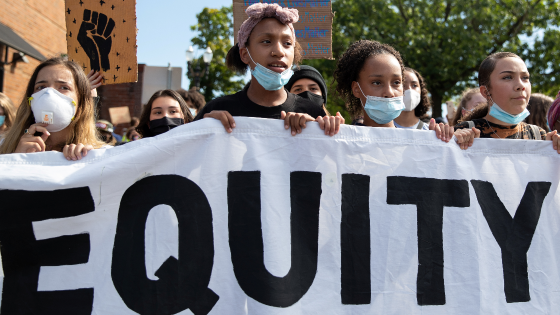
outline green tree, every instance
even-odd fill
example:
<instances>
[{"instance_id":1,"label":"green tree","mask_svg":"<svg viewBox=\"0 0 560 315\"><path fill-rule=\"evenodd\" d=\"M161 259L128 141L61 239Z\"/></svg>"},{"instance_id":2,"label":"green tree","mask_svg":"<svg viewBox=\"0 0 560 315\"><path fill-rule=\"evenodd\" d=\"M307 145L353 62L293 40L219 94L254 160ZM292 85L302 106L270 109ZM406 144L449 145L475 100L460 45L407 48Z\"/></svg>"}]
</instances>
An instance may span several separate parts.
<instances>
[{"instance_id":1,"label":"green tree","mask_svg":"<svg viewBox=\"0 0 560 315\"><path fill-rule=\"evenodd\" d=\"M560 66L557 59L560 54L560 33L557 28L560 24L560 0L409 0L333 0L333 9L336 13L333 26L333 53L335 58L339 57L353 41L364 39L376 40L394 46L402 55L406 65L419 71L427 81L432 98L434 118L442 115L440 104L458 93L467 86L476 85L476 72L482 60L489 54L500 51L509 51L519 54L526 59L533 80L533 90L550 94L560 86ZM320 69L326 79L331 80L336 65L334 61L324 60L308 60L304 62ZM545 30L543 39L538 39L532 47L520 40L521 35L531 36L538 29ZM329 96L329 108L341 108L344 104L339 98ZM330 90L334 89L333 83Z\"/></svg>"},{"instance_id":2,"label":"green tree","mask_svg":"<svg viewBox=\"0 0 560 315\"><path fill-rule=\"evenodd\" d=\"M193 45L200 49L211 48L213 52L213 58L210 64L208 75L203 77L200 82L201 91L207 102L220 95L225 95L234 93L242 89L244 85L244 81L226 67L225 60L228 50L232 47L231 39L233 35L233 31L232 6L219 9L204 8L197 16L197 25L191 26L191 30L199 32L191 41ZM201 57L192 62L194 66L199 65L202 70L205 66ZM194 87L194 82L191 80L190 87Z\"/></svg>"},{"instance_id":3,"label":"green tree","mask_svg":"<svg viewBox=\"0 0 560 315\"><path fill-rule=\"evenodd\" d=\"M532 89L533 93L539 92L550 96L555 97L560 89L560 30L551 28L544 31L544 35L541 39L536 39L532 48L526 43L523 45L524 50L522 57L527 61L531 74Z\"/></svg>"}]
</instances>

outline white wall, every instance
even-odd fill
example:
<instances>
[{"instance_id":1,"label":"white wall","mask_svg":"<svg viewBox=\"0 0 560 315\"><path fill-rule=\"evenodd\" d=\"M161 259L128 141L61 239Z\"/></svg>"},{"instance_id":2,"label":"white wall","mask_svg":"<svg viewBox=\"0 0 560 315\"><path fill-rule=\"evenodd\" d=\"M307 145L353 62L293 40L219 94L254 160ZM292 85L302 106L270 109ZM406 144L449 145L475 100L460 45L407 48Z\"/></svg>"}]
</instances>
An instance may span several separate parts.
<instances>
[{"instance_id":1,"label":"white wall","mask_svg":"<svg viewBox=\"0 0 560 315\"><path fill-rule=\"evenodd\" d=\"M141 101L143 105L147 103L152 95L159 90L167 89L168 71L168 67L163 67L145 66L143 74L142 99ZM183 75L181 67L172 67L171 84L171 89L176 90L181 89L181 80Z\"/></svg>"}]
</instances>

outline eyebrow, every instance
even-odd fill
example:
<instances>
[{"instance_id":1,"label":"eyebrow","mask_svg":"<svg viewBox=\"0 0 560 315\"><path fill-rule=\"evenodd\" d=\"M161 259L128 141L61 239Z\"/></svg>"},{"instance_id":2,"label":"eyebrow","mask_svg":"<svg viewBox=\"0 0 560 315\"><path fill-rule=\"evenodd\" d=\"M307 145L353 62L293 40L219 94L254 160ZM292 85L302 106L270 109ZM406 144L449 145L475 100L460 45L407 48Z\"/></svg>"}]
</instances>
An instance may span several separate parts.
<instances>
[{"instance_id":1,"label":"eyebrow","mask_svg":"<svg viewBox=\"0 0 560 315\"><path fill-rule=\"evenodd\" d=\"M45 80L41 80L43 81L39 81L35 83L35 85L45 83L49 83ZM70 83L65 81L59 80L58 80L54 82L56 82L57 83L68 84Z\"/></svg>"},{"instance_id":2,"label":"eyebrow","mask_svg":"<svg viewBox=\"0 0 560 315\"><path fill-rule=\"evenodd\" d=\"M517 72L515 72L510 70L505 70L507 71L503 71L499 74L508 73L513 74ZM530 73L526 71L521 71L520 73L526 74Z\"/></svg>"},{"instance_id":3,"label":"eyebrow","mask_svg":"<svg viewBox=\"0 0 560 315\"><path fill-rule=\"evenodd\" d=\"M255 35L258 36L264 36L275 37L278 35L275 33L265 32L267 33L259 33ZM292 36L293 35L282 32L279 37L288 37L292 38Z\"/></svg>"},{"instance_id":4,"label":"eyebrow","mask_svg":"<svg viewBox=\"0 0 560 315\"><path fill-rule=\"evenodd\" d=\"M297 84L293 86L294 88L298 87L302 87L306 85L304 84ZM313 84L309 84L306 86L318 86L318 84L316 83L311 83Z\"/></svg>"},{"instance_id":5,"label":"eyebrow","mask_svg":"<svg viewBox=\"0 0 560 315\"><path fill-rule=\"evenodd\" d=\"M166 107L168 108L179 108L178 106L172 105L170 106ZM153 107L152 110L159 109L164 109L161 107Z\"/></svg>"},{"instance_id":6,"label":"eyebrow","mask_svg":"<svg viewBox=\"0 0 560 315\"><path fill-rule=\"evenodd\" d=\"M371 75L367 76L369 77L383 77L383 75L377 74L373 74ZM401 76L400 72L399 74L393 74L393 77L399 77Z\"/></svg>"}]
</instances>

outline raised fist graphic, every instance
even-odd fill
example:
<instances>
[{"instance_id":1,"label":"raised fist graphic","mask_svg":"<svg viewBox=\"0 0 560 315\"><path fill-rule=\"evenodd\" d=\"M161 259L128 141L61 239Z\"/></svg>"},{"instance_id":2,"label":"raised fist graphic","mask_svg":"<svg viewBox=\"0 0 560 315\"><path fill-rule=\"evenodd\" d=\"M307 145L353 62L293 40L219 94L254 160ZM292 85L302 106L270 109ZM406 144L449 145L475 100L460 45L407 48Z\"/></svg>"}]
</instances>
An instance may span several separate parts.
<instances>
[{"instance_id":1,"label":"raised fist graphic","mask_svg":"<svg viewBox=\"0 0 560 315\"><path fill-rule=\"evenodd\" d=\"M104 72L110 69L109 54L111 50L112 42L111 34L115 26L115 21L111 18L108 19L105 14L98 14L98 12L90 12L92 10L84 9L83 20L77 37L78 41L90 59L90 64L91 70L98 71L102 68Z\"/></svg>"}]
</instances>

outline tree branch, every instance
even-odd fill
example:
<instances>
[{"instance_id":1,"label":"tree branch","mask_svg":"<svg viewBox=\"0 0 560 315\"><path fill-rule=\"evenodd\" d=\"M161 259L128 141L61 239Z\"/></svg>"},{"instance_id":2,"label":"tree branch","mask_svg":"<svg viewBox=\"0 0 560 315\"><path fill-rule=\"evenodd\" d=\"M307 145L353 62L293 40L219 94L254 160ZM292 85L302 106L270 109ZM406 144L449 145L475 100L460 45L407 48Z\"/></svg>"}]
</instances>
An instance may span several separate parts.
<instances>
[{"instance_id":1,"label":"tree branch","mask_svg":"<svg viewBox=\"0 0 560 315\"><path fill-rule=\"evenodd\" d=\"M517 35L519 32L523 23L527 17L532 11L541 1L542 0L537 0L530 8L530 9L525 11L523 15L517 19L517 20L509 29L505 36L495 42L494 48L492 49L491 53L493 53L500 49L506 41L512 37Z\"/></svg>"},{"instance_id":2,"label":"tree branch","mask_svg":"<svg viewBox=\"0 0 560 315\"><path fill-rule=\"evenodd\" d=\"M399 10L400 15L401 15L404 20L407 25L409 20L404 11L403 5L401 0L398 0L397 2L397 6Z\"/></svg>"},{"instance_id":3,"label":"tree branch","mask_svg":"<svg viewBox=\"0 0 560 315\"><path fill-rule=\"evenodd\" d=\"M447 3L445 11L445 16L444 21L447 21L451 10L451 2L452 1L448 0Z\"/></svg>"}]
</instances>

